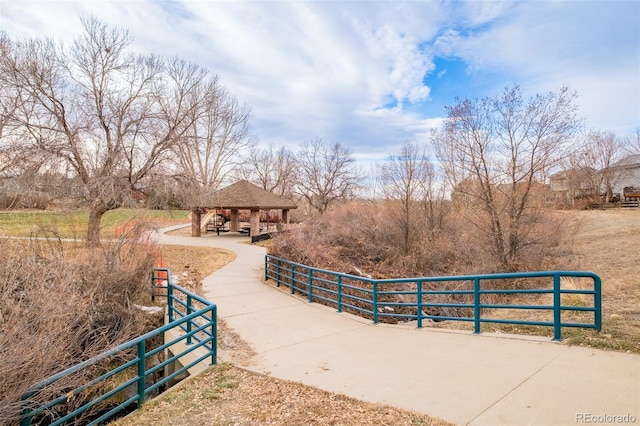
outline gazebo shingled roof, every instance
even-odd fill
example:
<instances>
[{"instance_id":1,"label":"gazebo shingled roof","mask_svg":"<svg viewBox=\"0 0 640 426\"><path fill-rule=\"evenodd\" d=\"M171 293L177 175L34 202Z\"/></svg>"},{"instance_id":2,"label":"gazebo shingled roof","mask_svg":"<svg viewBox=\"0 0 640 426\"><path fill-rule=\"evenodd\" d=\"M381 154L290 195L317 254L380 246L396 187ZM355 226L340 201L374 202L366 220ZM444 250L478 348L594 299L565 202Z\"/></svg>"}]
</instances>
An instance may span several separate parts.
<instances>
[{"instance_id":1,"label":"gazebo shingled roof","mask_svg":"<svg viewBox=\"0 0 640 426\"><path fill-rule=\"evenodd\" d=\"M245 180L240 181L214 192L205 198L206 205L201 207L210 208L239 209L257 209L261 210L276 209L294 209L298 207L291 202L275 195Z\"/></svg>"}]
</instances>

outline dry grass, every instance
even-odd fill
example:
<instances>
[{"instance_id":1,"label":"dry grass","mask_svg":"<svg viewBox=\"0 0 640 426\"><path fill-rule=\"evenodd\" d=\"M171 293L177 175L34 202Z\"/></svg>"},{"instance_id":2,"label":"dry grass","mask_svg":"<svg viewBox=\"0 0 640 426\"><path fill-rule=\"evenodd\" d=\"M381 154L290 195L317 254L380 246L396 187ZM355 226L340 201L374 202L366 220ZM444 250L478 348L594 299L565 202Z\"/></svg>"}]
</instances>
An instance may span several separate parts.
<instances>
[{"instance_id":1,"label":"dry grass","mask_svg":"<svg viewBox=\"0 0 640 426\"><path fill-rule=\"evenodd\" d=\"M602 279L603 321L603 329L601 333L591 332L584 330L569 330L565 334L569 343L607 349L628 351L640 353L640 209L611 209L573 212L564 212L572 217L572 224L576 227L575 240L573 244L577 269L587 270L597 273Z\"/></svg>"},{"instance_id":2,"label":"dry grass","mask_svg":"<svg viewBox=\"0 0 640 426\"><path fill-rule=\"evenodd\" d=\"M343 395L328 392L300 384L250 372L227 364L218 364L200 376L181 384L178 388L145 404L142 410L111 424L115 426L136 426L142 424L152 424L157 426L182 425L279 425L284 426L317 425L446 425L450 423L424 415L384 405L363 402Z\"/></svg>"},{"instance_id":3,"label":"dry grass","mask_svg":"<svg viewBox=\"0 0 640 426\"><path fill-rule=\"evenodd\" d=\"M640 209L610 209L608 210L568 211L562 212L566 217L572 241L566 241L572 252L563 260L556 260L554 269L581 270L594 272L602 278L603 323L601 332L586 329L570 328L563 329L562 334L565 343L609 350L640 353L640 251L637 247L640 240ZM518 334L528 334L553 337L553 328L532 326L483 324L482 330L488 332L500 332ZM591 288L593 281L585 279L563 279L562 289ZM582 295L563 295L562 303L577 306L591 305L592 301ZM548 312L534 311L527 311L525 319L529 320L552 321L552 314ZM572 313L564 312L562 321L589 321L592 317L585 313ZM472 330L472 325L446 321L432 325L436 327ZM490 314L498 318L522 316L523 311L513 313L508 311L495 311ZM550 304L552 296L548 295L540 298L540 303ZM516 299L514 303L530 304L523 300Z\"/></svg>"},{"instance_id":4,"label":"dry grass","mask_svg":"<svg viewBox=\"0 0 640 426\"><path fill-rule=\"evenodd\" d=\"M177 279L177 284L183 287L199 292L201 288L203 278L234 260L236 256L233 252L219 248L205 247L198 247L174 245L166 245L161 247L161 254L168 268L170 268L173 274Z\"/></svg>"}]
</instances>

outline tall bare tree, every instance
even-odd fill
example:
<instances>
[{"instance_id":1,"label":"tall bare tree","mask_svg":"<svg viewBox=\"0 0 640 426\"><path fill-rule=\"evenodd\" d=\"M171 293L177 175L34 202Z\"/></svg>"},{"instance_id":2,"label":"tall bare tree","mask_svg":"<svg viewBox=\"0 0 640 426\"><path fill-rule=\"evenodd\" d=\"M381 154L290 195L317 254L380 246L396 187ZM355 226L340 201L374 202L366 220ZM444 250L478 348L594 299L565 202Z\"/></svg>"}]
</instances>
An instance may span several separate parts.
<instances>
[{"instance_id":1,"label":"tall bare tree","mask_svg":"<svg viewBox=\"0 0 640 426\"><path fill-rule=\"evenodd\" d=\"M298 167L298 176L297 191L308 203L314 209L322 215L331 205L341 200L345 200L356 195L360 188L362 179L361 174L354 166L355 159L348 148L344 147L338 142L326 143L319 139L315 139L302 144L296 156Z\"/></svg>"},{"instance_id":2,"label":"tall bare tree","mask_svg":"<svg viewBox=\"0 0 640 426\"><path fill-rule=\"evenodd\" d=\"M39 162L33 163L29 161L32 157L19 148L18 139L18 129L16 128L14 116L20 102L20 98L11 81L10 74L6 68L7 62L5 59L13 55L15 48L14 44L5 33L0 32L0 176L7 177L11 177L19 175L25 169L30 169L32 164L38 164Z\"/></svg>"},{"instance_id":3,"label":"tall bare tree","mask_svg":"<svg viewBox=\"0 0 640 426\"><path fill-rule=\"evenodd\" d=\"M242 105L221 84L218 79L212 79L199 85L196 92L202 99L189 99L194 105L190 112L190 124L183 138L183 142L174 147L177 157L177 172L180 179L186 182L193 198L193 202L204 194L218 188L232 173L236 172L242 163L241 154L255 146L255 141L249 124L250 116L250 108Z\"/></svg>"},{"instance_id":4,"label":"tall bare tree","mask_svg":"<svg viewBox=\"0 0 640 426\"><path fill-rule=\"evenodd\" d=\"M412 248L412 244L423 231L425 224L421 218L422 209L420 207L423 201L429 201L431 194L431 189L434 173L434 168L426 153L426 147L408 143L403 146L398 154L392 155L380 166L380 176L382 183L382 191L386 199L391 203L392 219L398 227L402 236L402 250L404 254L408 254Z\"/></svg>"},{"instance_id":5,"label":"tall bare tree","mask_svg":"<svg viewBox=\"0 0 640 426\"><path fill-rule=\"evenodd\" d=\"M506 270L513 268L521 251L535 242L529 233L532 223L536 220L532 203L535 188L541 184L552 166L559 160L566 144L580 128L580 120L576 118L575 94L563 87L558 93L539 94L527 100L523 99L521 88L516 85L504 89L502 94L493 98L459 100L458 105L446 107L447 117L443 125L434 131L431 139L437 150L438 156L451 185L463 196L477 203L477 210L483 212L485 221L469 221L478 225L478 230L486 234L499 265Z\"/></svg>"},{"instance_id":6,"label":"tall bare tree","mask_svg":"<svg viewBox=\"0 0 640 426\"><path fill-rule=\"evenodd\" d=\"M614 187L617 182L618 175L612 165L619 160L622 150L622 144L619 138L611 131L592 130L587 135L586 142L581 152L581 156L584 163L584 168L590 168L595 172L591 178L592 185L596 194L601 194L604 190L605 202L609 202L613 195L613 191Z\"/></svg>"},{"instance_id":7,"label":"tall bare tree","mask_svg":"<svg viewBox=\"0 0 640 426\"><path fill-rule=\"evenodd\" d=\"M263 189L283 198L292 198L297 178L296 161L294 153L283 146L275 149L271 145L268 149L256 150L252 150L246 159L240 173L242 177L256 184Z\"/></svg>"},{"instance_id":8,"label":"tall bare tree","mask_svg":"<svg viewBox=\"0 0 640 426\"><path fill-rule=\"evenodd\" d=\"M15 50L3 58L3 67L21 102L14 115L23 132L23 149L36 150L66 163L82 182L90 211L86 245L95 246L100 243L100 223L105 212L120 207L132 190L139 189L152 171L156 170L190 127L193 108L198 104L192 101L206 72L180 60L166 61L154 55L140 55L129 52L131 38L126 31L108 27L94 18L84 18L82 22L83 32L68 49L50 40L37 39L16 43Z\"/></svg>"},{"instance_id":9,"label":"tall bare tree","mask_svg":"<svg viewBox=\"0 0 640 426\"><path fill-rule=\"evenodd\" d=\"M593 199L599 192L599 180L597 176L597 171L587 159L583 148L577 142L574 151L568 153L563 159L561 165L562 170L554 177L561 182L560 187L556 189L564 194L561 201L568 203L572 206L575 206L578 200L586 200Z\"/></svg>"}]
</instances>

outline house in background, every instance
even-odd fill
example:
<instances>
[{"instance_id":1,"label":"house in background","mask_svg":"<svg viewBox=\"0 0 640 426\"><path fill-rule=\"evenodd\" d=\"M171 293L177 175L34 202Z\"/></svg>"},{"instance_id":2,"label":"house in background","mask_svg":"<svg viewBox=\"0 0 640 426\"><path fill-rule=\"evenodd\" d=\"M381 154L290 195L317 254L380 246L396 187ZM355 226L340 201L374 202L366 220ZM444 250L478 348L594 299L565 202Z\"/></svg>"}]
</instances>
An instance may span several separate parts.
<instances>
[{"instance_id":1,"label":"house in background","mask_svg":"<svg viewBox=\"0 0 640 426\"><path fill-rule=\"evenodd\" d=\"M625 187L631 187L640 188L640 154L633 154L635 155L630 155L611 165L611 169L614 175L613 184L613 194L619 194L621 199L623 199L623 192Z\"/></svg>"},{"instance_id":2,"label":"house in background","mask_svg":"<svg viewBox=\"0 0 640 426\"><path fill-rule=\"evenodd\" d=\"M549 187L555 202L560 205L565 205L576 207L581 203L598 204L608 201L624 201L624 189L629 187L640 188L640 154L634 154L625 157L613 164L605 170L596 170L590 167L566 170L555 174L549 177Z\"/></svg>"},{"instance_id":3,"label":"house in background","mask_svg":"<svg viewBox=\"0 0 640 426\"><path fill-rule=\"evenodd\" d=\"M555 174L549 177L549 188L553 197L553 200L556 204L570 206L575 206L577 200L592 199L598 195L597 184L594 177L598 174L594 168L587 167L582 169L572 169L563 171Z\"/></svg>"}]
</instances>

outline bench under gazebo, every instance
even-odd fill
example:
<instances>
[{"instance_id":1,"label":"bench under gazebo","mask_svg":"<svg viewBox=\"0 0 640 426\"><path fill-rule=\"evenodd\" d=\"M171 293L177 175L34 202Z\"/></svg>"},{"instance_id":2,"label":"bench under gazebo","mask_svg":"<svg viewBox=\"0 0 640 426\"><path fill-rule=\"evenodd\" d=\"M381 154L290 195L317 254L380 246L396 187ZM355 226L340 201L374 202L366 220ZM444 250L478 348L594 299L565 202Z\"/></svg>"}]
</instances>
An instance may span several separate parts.
<instances>
[{"instance_id":1,"label":"bench under gazebo","mask_svg":"<svg viewBox=\"0 0 640 426\"><path fill-rule=\"evenodd\" d=\"M206 197L205 205L192 207L192 219L191 236L200 237L203 225L202 221L210 211L218 212L226 210L230 211L230 221L229 232L241 232L239 216L239 210L250 210L250 224L249 235L257 235L260 231L260 210L282 210L281 220L284 224L289 223L289 210L298 208L290 201L277 196L245 180L241 180L231 185L214 192Z\"/></svg>"}]
</instances>

